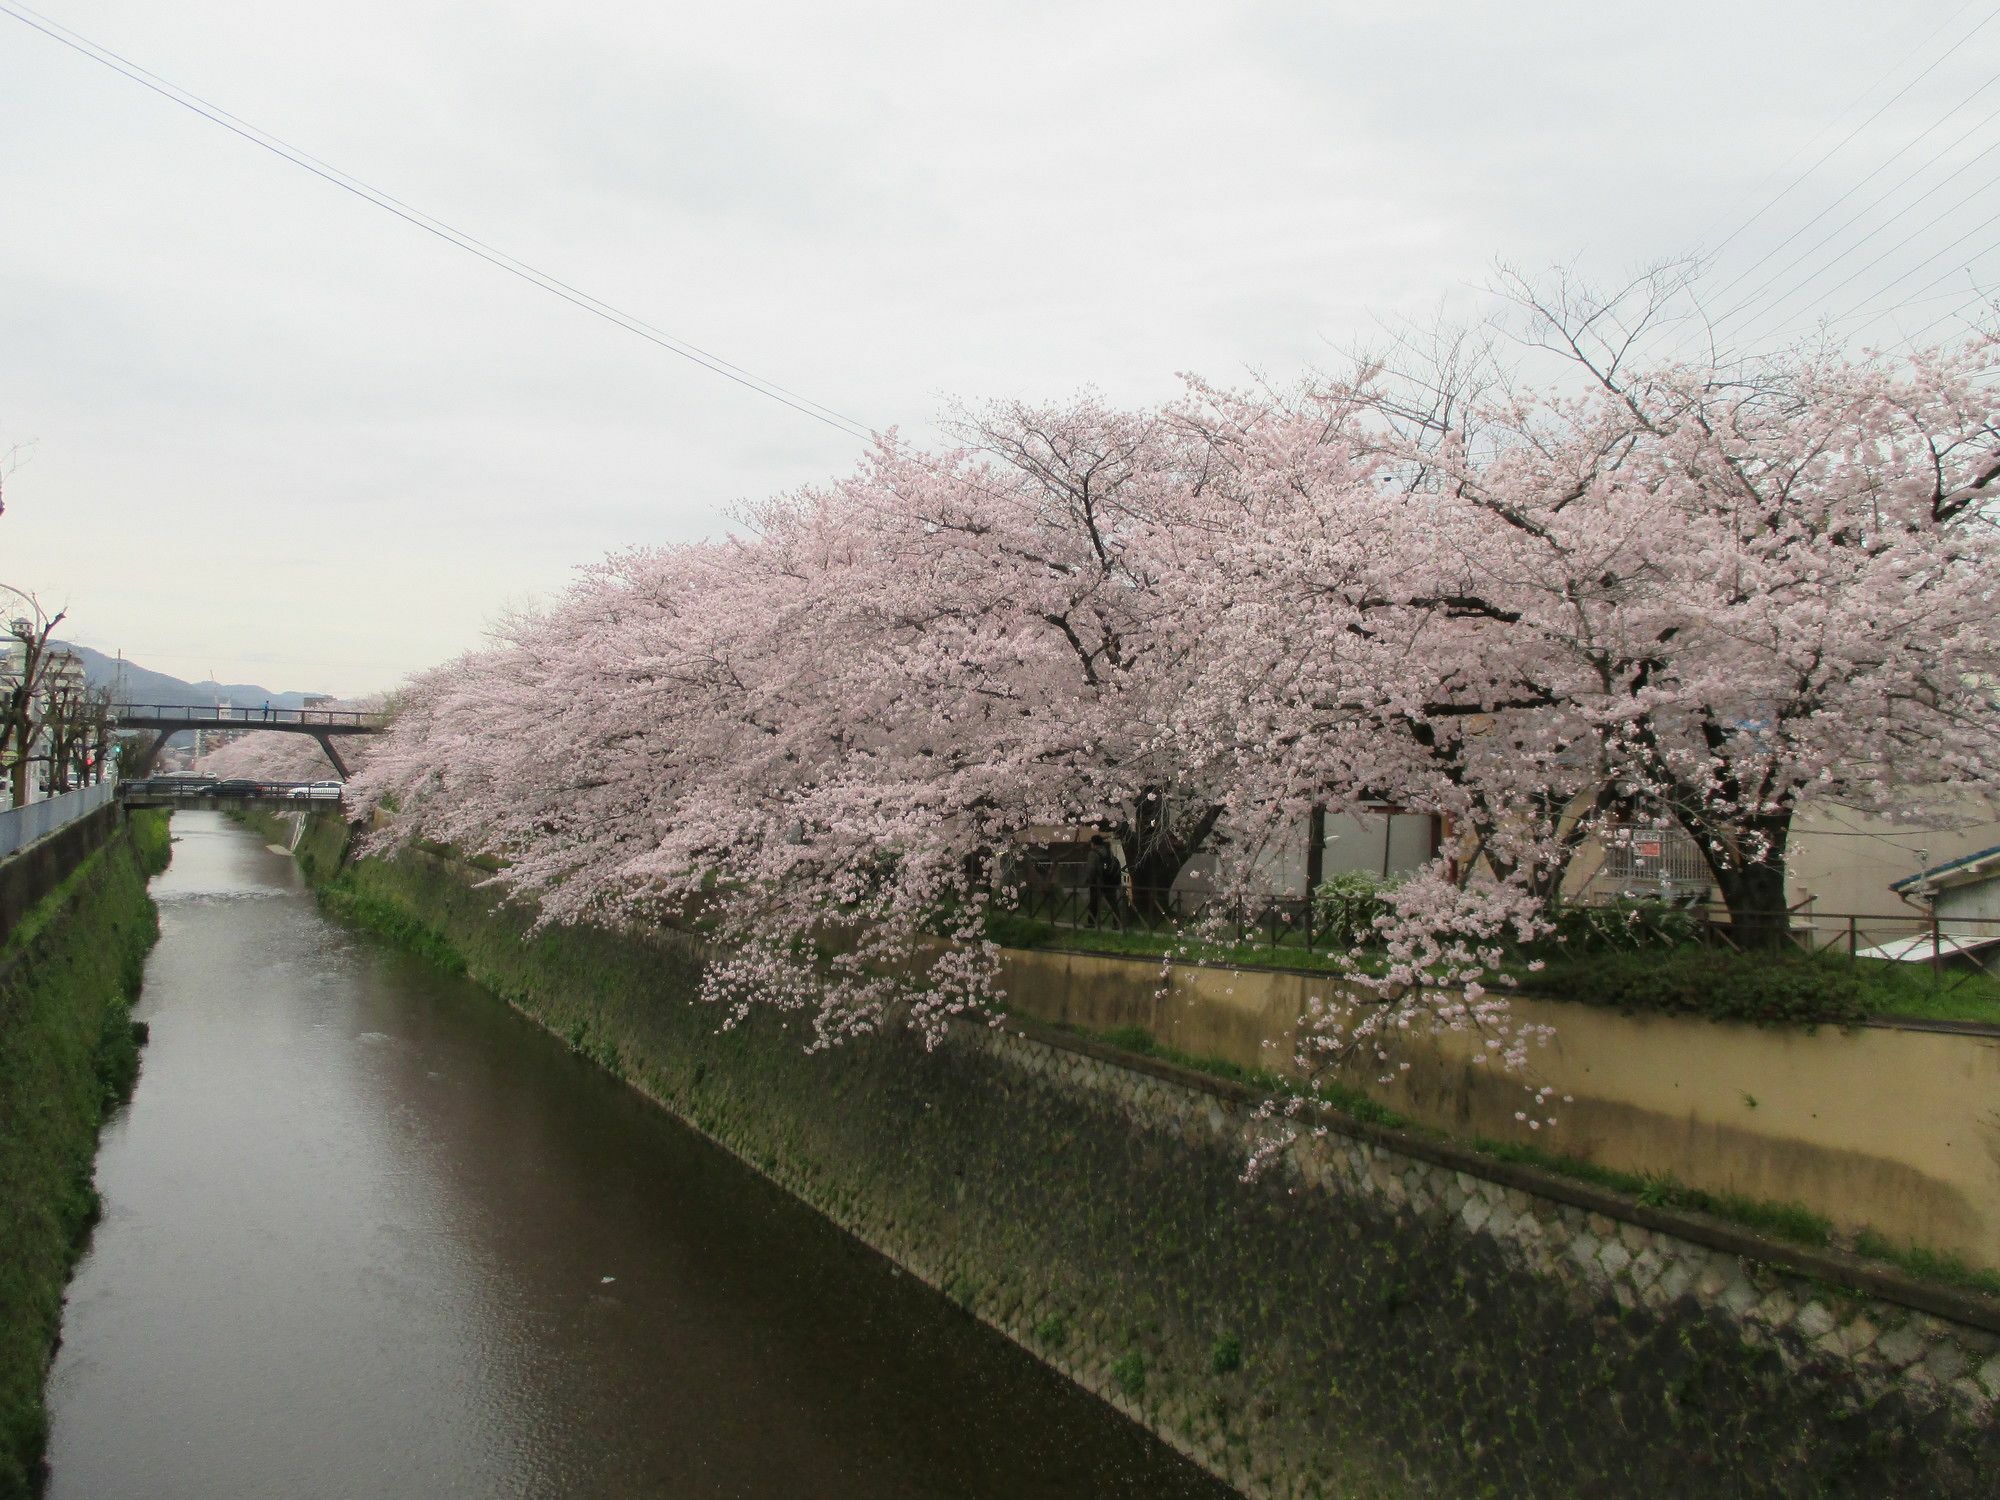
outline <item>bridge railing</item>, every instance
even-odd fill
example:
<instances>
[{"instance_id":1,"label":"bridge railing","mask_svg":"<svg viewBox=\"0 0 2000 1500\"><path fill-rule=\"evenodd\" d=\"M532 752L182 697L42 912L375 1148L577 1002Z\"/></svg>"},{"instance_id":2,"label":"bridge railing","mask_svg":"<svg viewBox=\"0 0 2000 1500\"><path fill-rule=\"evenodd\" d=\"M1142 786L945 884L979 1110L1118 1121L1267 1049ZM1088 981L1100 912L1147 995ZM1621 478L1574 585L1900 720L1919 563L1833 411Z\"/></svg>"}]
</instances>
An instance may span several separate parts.
<instances>
[{"instance_id":1,"label":"bridge railing","mask_svg":"<svg viewBox=\"0 0 2000 1500\"><path fill-rule=\"evenodd\" d=\"M120 784L120 796L127 801L160 802L204 798L281 800L340 803L345 793L339 786L321 782L254 781L233 778L227 781L205 780L187 777L162 776L128 780Z\"/></svg>"},{"instance_id":2,"label":"bridge railing","mask_svg":"<svg viewBox=\"0 0 2000 1500\"><path fill-rule=\"evenodd\" d=\"M119 725L142 727L167 723L215 724L236 727L276 726L280 727L374 729L386 724L386 715L364 711L317 708L247 707L228 705L113 704L109 714Z\"/></svg>"},{"instance_id":3,"label":"bridge railing","mask_svg":"<svg viewBox=\"0 0 2000 1500\"><path fill-rule=\"evenodd\" d=\"M115 795L115 783L105 781L22 806L0 811L0 859L8 858L28 845L106 805Z\"/></svg>"}]
</instances>

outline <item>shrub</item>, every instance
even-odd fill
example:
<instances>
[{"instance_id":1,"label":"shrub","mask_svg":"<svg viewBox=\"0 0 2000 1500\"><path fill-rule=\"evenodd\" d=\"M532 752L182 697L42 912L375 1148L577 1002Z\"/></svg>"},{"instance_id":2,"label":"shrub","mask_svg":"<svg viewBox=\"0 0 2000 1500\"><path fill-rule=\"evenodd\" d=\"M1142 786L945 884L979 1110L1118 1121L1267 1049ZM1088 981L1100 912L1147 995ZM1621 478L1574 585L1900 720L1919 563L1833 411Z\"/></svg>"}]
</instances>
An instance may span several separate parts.
<instances>
[{"instance_id":1,"label":"shrub","mask_svg":"<svg viewBox=\"0 0 2000 1500\"><path fill-rule=\"evenodd\" d=\"M1659 901L1621 898L1605 904L1564 906L1554 915L1555 932L1536 947L1547 956L1639 951L1688 946L1697 943L1702 934L1702 917L1686 907Z\"/></svg>"},{"instance_id":2,"label":"shrub","mask_svg":"<svg viewBox=\"0 0 2000 1500\"><path fill-rule=\"evenodd\" d=\"M1314 892L1314 921L1316 930L1330 947L1350 949L1372 943L1377 936L1376 919L1388 912L1387 896L1397 882L1366 872L1352 871L1335 875L1321 884Z\"/></svg>"},{"instance_id":3,"label":"shrub","mask_svg":"<svg viewBox=\"0 0 2000 1500\"><path fill-rule=\"evenodd\" d=\"M1539 974L1524 976L1532 988L1553 997L1639 1011L1691 1015L1764 1024L1854 1024L1866 1017L1860 980L1847 965L1800 955L1743 955L1724 950L1679 948L1641 952L1612 952L1558 959Z\"/></svg>"}]
</instances>

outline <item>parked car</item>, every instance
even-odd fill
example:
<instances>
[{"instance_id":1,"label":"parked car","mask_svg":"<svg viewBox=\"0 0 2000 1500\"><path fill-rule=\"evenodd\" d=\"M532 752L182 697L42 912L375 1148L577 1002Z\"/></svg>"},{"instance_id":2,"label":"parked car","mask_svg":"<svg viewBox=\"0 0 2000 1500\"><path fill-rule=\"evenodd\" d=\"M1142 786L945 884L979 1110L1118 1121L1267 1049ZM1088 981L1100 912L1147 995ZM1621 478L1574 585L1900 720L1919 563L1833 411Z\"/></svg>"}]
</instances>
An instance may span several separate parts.
<instances>
[{"instance_id":1,"label":"parked car","mask_svg":"<svg viewBox=\"0 0 2000 1500\"><path fill-rule=\"evenodd\" d=\"M250 779L233 778L218 781L197 789L199 795L246 797L266 795L266 788L262 783Z\"/></svg>"},{"instance_id":2,"label":"parked car","mask_svg":"<svg viewBox=\"0 0 2000 1500\"><path fill-rule=\"evenodd\" d=\"M166 774L136 780L124 783L129 791L156 794L181 795L197 795L207 792L216 782L216 778L209 776Z\"/></svg>"},{"instance_id":3,"label":"parked car","mask_svg":"<svg viewBox=\"0 0 2000 1500\"><path fill-rule=\"evenodd\" d=\"M299 800L339 801L343 794L343 782L328 780L293 786L287 792L288 798Z\"/></svg>"}]
</instances>

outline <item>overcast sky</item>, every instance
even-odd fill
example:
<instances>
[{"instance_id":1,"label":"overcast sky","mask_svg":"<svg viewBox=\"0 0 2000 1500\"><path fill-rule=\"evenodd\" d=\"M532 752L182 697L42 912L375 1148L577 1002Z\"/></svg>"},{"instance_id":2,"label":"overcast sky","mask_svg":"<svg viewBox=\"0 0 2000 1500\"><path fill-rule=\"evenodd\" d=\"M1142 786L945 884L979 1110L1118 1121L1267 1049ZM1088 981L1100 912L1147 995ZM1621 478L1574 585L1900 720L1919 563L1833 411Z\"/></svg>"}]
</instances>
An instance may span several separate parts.
<instances>
[{"instance_id":1,"label":"overcast sky","mask_svg":"<svg viewBox=\"0 0 2000 1500\"><path fill-rule=\"evenodd\" d=\"M1798 294L1735 330L1748 341L1871 301L1895 314L1858 332L1913 331L1995 279L1994 172L2000 168L2000 25L1986 0L1399 3L615 4L174 4L37 0L36 10L311 153L654 324L867 423L925 431L948 397L1059 397L1091 384L1120 400L1167 395L1177 373L1293 375L1400 316L1477 311L1496 256L1531 267L1574 261L1602 277L1720 240L1859 126L1854 139L1723 249L1711 281L1724 312L1857 211L1870 211L1773 285ZM0 14L0 450L21 444L0 524L0 579L69 606L77 639L174 674L357 694L473 646L497 610L549 592L606 549L717 533L732 502L846 469L858 444L476 261Z\"/></svg>"}]
</instances>

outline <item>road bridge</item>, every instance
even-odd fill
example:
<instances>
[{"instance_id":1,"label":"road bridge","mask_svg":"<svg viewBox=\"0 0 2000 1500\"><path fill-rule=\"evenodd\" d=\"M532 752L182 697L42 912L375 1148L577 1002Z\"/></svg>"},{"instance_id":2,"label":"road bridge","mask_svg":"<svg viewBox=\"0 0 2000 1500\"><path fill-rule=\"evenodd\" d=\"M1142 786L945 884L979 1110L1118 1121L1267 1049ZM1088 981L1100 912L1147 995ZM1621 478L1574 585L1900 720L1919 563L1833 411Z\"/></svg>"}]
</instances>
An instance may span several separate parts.
<instances>
[{"instance_id":1,"label":"road bridge","mask_svg":"<svg viewBox=\"0 0 2000 1500\"><path fill-rule=\"evenodd\" d=\"M110 716L115 728L124 731L153 731L153 737L133 762L122 769L130 777L147 776L159 751L173 734L200 729L249 730L304 734L316 740L341 779L350 774L334 743L338 738L379 733L387 724L387 715L362 711L319 708L245 708L232 705L200 706L119 703L111 705Z\"/></svg>"},{"instance_id":2,"label":"road bridge","mask_svg":"<svg viewBox=\"0 0 2000 1500\"><path fill-rule=\"evenodd\" d=\"M339 809L345 805L341 793L329 785L293 783L255 783L255 790L229 791L221 789L228 784L185 783L167 788L143 779L118 783L118 799L128 808L161 807L183 810L235 810L254 809L272 812L308 812L322 808Z\"/></svg>"}]
</instances>

